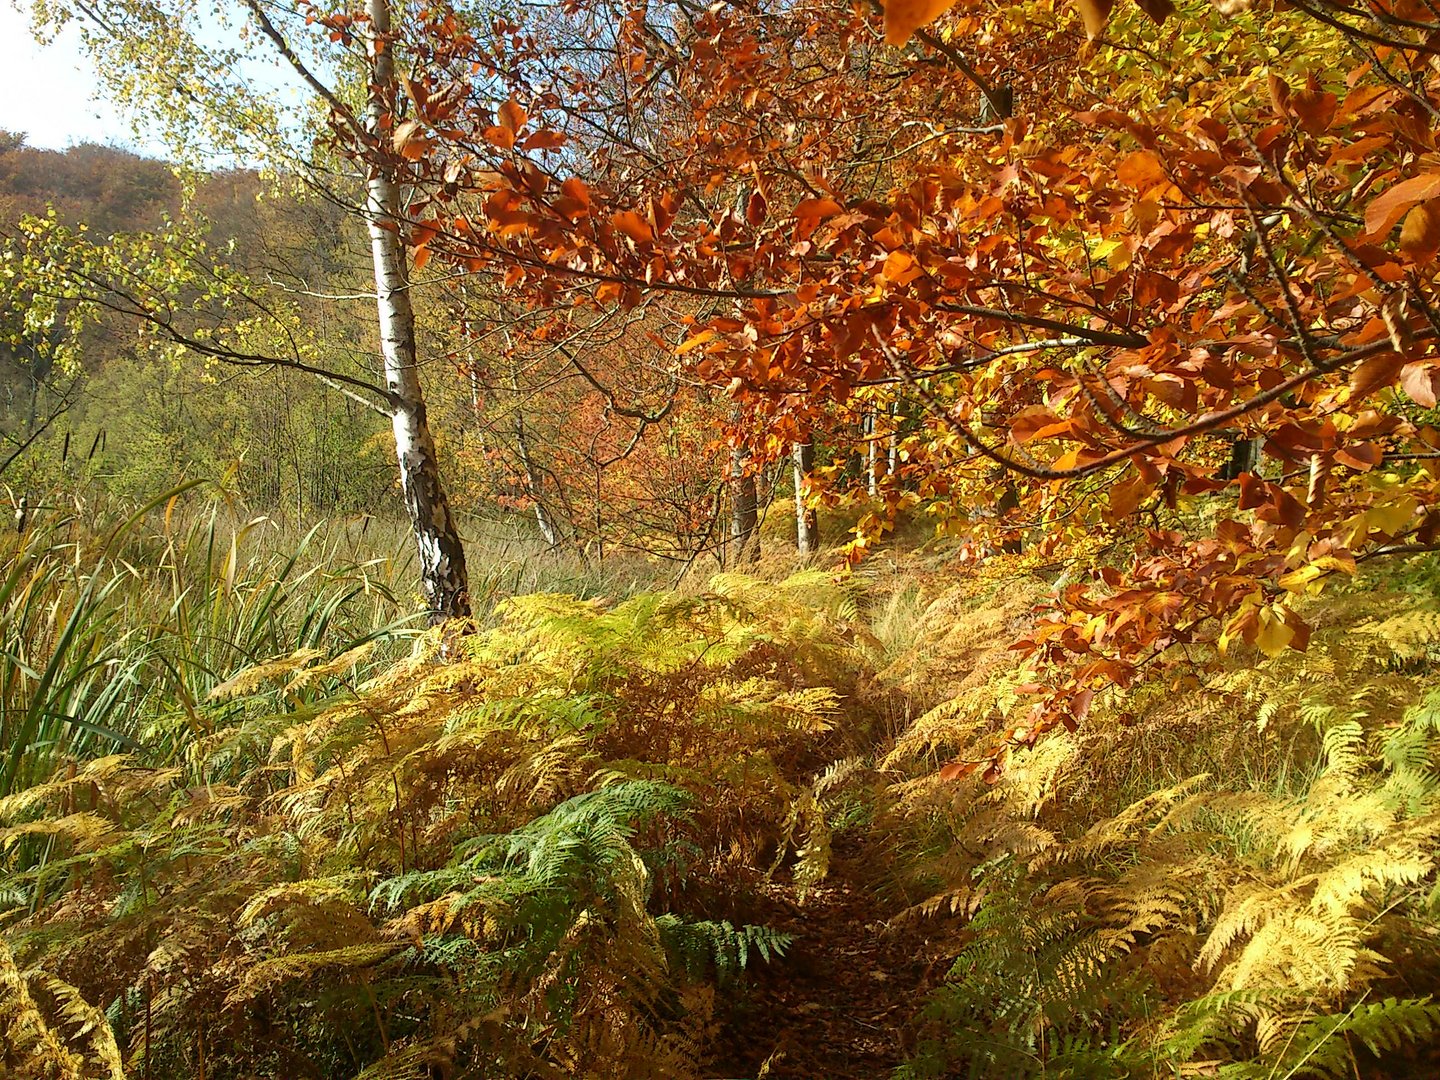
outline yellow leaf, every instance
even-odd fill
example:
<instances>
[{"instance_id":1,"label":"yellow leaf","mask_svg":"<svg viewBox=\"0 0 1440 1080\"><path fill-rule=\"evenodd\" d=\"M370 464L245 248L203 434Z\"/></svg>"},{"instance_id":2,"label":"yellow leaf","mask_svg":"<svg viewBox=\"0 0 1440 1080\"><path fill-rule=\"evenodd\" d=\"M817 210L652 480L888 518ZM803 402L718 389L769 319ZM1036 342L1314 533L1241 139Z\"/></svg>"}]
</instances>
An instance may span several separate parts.
<instances>
[{"instance_id":1,"label":"yellow leaf","mask_svg":"<svg viewBox=\"0 0 1440 1080\"><path fill-rule=\"evenodd\" d=\"M1284 620L1282 615L1273 608L1266 607L1259 612L1258 627L1254 643L1267 657L1274 658L1282 654L1290 645L1295 636L1295 632Z\"/></svg>"},{"instance_id":2,"label":"yellow leaf","mask_svg":"<svg viewBox=\"0 0 1440 1080\"><path fill-rule=\"evenodd\" d=\"M1364 521L1370 531L1394 535L1398 535L1411 520L1418 504L1414 497L1407 495L1392 503L1373 506L1364 513Z\"/></svg>"},{"instance_id":3,"label":"yellow leaf","mask_svg":"<svg viewBox=\"0 0 1440 1080\"><path fill-rule=\"evenodd\" d=\"M888 44L896 46L905 44L916 30L926 25L954 6L956 0L890 0L885 5L886 40Z\"/></svg>"},{"instance_id":4,"label":"yellow leaf","mask_svg":"<svg viewBox=\"0 0 1440 1080\"><path fill-rule=\"evenodd\" d=\"M1310 590L1310 585L1323 576L1324 570L1316 564L1312 563L1285 574L1279 580L1280 587L1292 593L1302 594Z\"/></svg>"}]
</instances>

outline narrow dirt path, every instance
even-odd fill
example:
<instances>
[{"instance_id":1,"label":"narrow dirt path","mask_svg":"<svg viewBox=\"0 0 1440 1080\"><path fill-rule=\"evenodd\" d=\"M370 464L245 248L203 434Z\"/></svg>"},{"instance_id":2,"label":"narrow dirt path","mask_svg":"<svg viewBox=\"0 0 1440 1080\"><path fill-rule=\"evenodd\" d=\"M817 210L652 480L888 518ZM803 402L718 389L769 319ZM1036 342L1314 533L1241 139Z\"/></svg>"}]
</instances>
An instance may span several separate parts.
<instances>
[{"instance_id":1,"label":"narrow dirt path","mask_svg":"<svg viewBox=\"0 0 1440 1080\"><path fill-rule=\"evenodd\" d=\"M913 1020L944 968L936 963L936 948L919 928L889 928L866 873L863 852L837 843L829 878L799 903L792 885L776 883L767 890L773 913L767 913L766 924L794 935L794 943L781 961L752 968L746 988L734 999L714 1048L716 1057L705 1073L707 1077L751 1079L760 1076L782 1080L879 1080L903 1062L914 1037Z\"/></svg>"}]
</instances>

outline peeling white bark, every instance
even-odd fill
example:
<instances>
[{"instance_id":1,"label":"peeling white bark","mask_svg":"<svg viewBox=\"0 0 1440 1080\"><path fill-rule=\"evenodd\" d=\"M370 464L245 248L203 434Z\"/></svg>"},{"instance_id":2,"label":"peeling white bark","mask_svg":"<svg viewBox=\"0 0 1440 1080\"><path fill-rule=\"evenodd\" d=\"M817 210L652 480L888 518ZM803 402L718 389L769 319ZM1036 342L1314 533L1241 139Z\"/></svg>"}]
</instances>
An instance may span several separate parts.
<instances>
[{"instance_id":1,"label":"peeling white bark","mask_svg":"<svg viewBox=\"0 0 1440 1080\"><path fill-rule=\"evenodd\" d=\"M409 290L407 255L399 233L401 191L387 159L387 139L381 125L396 83L393 59L386 37L390 28L390 0L366 0L370 88L366 113L367 127L377 144L366 185L366 217L374 265L381 350L387 387L392 397L392 423L403 496L419 553L423 591L434 621L471 614L465 556L439 473L435 446L428 424L425 401L419 376L414 313Z\"/></svg>"},{"instance_id":2,"label":"peeling white bark","mask_svg":"<svg viewBox=\"0 0 1440 1080\"><path fill-rule=\"evenodd\" d=\"M758 515L758 495L754 474L748 468L749 452L741 445L733 449L731 455L730 474L732 489L732 504L727 565L737 565L745 561L759 561Z\"/></svg>"}]
</instances>

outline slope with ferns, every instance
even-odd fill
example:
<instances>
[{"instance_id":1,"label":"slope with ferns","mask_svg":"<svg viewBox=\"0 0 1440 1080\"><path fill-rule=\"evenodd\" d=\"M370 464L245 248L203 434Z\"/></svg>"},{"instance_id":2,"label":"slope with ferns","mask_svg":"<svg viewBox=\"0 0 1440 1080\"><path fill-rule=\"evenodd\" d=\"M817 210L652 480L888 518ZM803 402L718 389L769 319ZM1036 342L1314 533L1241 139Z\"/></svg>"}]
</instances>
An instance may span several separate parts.
<instances>
[{"instance_id":1,"label":"slope with ferns","mask_svg":"<svg viewBox=\"0 0 1440 1080\"><path fill-rule=\"evenodd\" d=\"M1437 920L1440 695L1431 672L1440 629L1430 558L1373 571L1352 589L1306 602L1315 633L1307 655L1177 650L1132 689L1101 696L1086 727L1011 752L1002 769L948 779L939 763L987 754L1021 709L1027 672L1004 647L1053 588L1053 569L1010 555L963 572L943 553L888 556L843 577L817 569L774 580L725 574L692 593L641 593L619 602L543 593L511 598L473 635L411 634L409 656L375 643L318 642L241 670L143 731L191 730L186 740L142 738L112 754L94 729L56 739L0 804L4 951L0 953L1 1062L13 1076L613 1077L1138 1076L1408 1076L1426 1068L1440 1023L1440 924Z\"/></svg>"}]
</instances>

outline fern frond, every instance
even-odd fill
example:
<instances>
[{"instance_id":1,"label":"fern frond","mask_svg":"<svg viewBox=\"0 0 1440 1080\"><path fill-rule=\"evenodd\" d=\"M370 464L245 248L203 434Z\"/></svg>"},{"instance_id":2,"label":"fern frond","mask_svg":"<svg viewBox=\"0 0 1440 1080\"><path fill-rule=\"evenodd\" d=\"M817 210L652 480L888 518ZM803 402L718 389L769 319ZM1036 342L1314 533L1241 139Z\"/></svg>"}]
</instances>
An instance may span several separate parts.
<instances>
[{"instance_id":1,"label":"fern frond","mask_svg":"<svg viewBox=\"0 0 1440 1080\"><path fill-rule=\"evenodd\" d=\"M324 657L324 651L311 648L297 650L289 655L249 667L214 687L210 692L209 699L213 701L223 701L253 693L268 683L286 676L293 676L311 663Z\"/></svg>"},{"instance_id":2,"label":"fern frond","mask_svg":"<svg viewBox=\"0 0 1440 1080\"><path fill-rule=\"evenodd\" d=\"M727 986L747 969L752 952L767 962L782 956L793 941L793 936L768 927L751 925L736 927L727 921L706 921L688 922L675 915L664 915L656 920L662 945L680 971L692 979L702 979L713 973L718 985Z\"/></svg>"},{"instance_id":3,"label":"fern frond","mask_svg":"<svg viewBox=\"0 0 1440 1080\"><path fill-rule=\"evenodd\" d=\"M25 980L15 963L6 943L0 939L0 1063L20 1077L32 1077L36 1080L82 1080L84 1063L81 1057L67 1049L46 1022L33 1001Z\"/></svg>"},{"instance_id":4,"label":"fern frond","mask_svg":"<svg viewBox=\"0 0 1440 1080\"><path fill-rule=\"evenodd\" d=\"M232 1006L269 992L284 982L307 979L323 971L353 971L371 968L395 957L406 945L394 942L375 942L316 952L288 954L263 960L249 967L226 999L227 1004Z\"/></svg>"}]
</instances>

